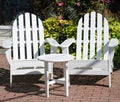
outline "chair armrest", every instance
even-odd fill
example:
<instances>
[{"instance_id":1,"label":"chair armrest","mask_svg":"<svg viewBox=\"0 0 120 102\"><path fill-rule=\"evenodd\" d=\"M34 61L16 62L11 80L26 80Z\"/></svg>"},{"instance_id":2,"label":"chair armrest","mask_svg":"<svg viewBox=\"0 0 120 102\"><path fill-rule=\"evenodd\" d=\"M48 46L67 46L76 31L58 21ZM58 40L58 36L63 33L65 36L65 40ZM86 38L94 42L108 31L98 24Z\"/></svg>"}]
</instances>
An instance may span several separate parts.
<instances>
[{"instance_id":1,"label":"chair armrest","mask_svg":"<svg viewBox=\"0 0 120 102\"><path fill-rule=\"evenodd\" d=\"M8 63L11 64L12 60L11 53L12 41L11 39L6 39L8 40L4 40L2 43L2 47L7 49L7 51L5 51L5 53Z\"/></svg>"},{"instance_id":2,"label":"chair armrest","mask_svg":"<svg viewBox=\"0 0 120 102\"><path fill-rule=\"evenodd\" d=\"M114 68L114 65L113 60L115 52L114 48L117 47L118 43L118 39L112 38L109 43L109 55L110 59L111 67ZM113 70L112 69L112 71L113 71Z\"/></svg>"},{"instance_id":3,"label":"chair armrest","mask_svg":"<svg viewBox=\"0 0 120 102\"><path fill-rule=\"evenodd\" d=\"M73 43L75 43L75 39L74 38L70 38L66 40L60 44L61 50L62 48L62 53L69 54L69 46Z\"/></svg>"},{"instance_id":4,"label":"chair armrest","mask_svg":"<svg viewBox=\"0 0 120 102\"><path fill-rule=\"evenodd\" d=\"M55 39L51 38L46 38L45 42L49 43L51 46L58 47L59 45L59 44Z\"/></svg>"},{"instance_id":5,"label":"chair armrest","mask_svg":"<svg viewBox=\"0 0 120 102\"><path fill-rule=\"evenodd\" d=\"M9 49L5 52L8 63L11 64L12 59L11 54L11 49Z\"/></svg>"},{"instance_id":6,"label":"chair armrest","mask_svg":"<svg viewBox=\"0 0 120 102\"><path fill-rule=\"evenodd\" d=\"M66 40L60 44L60 47L68 47L73 43L75 43L75 39L74 38L70 38Z\"/></svg>"},{"instance_id":7,"label":"chair armrest","mask_svg":"<svg viewBox=\"0 0 120 102\"><path fill-rule=\"evenodd\" d=\"M113 48L118 46L118 41L119 43L118 39L114 38L112 38L109 43L109 47L112 47Z\"/></svg>"},{"instance_id":8,"label":"chair armrest","mask_svg":"<svg viewBox=\"0 0 120 102\"><path fill-rule=\"evenodd\" d=\"M8 40L4 40L2 43L2 47L5 48L11 48L12 44L12 43L11 39L6 39Z\"/></svg>"},{"instance_id":9,"label":"chair armrest","mask_svg":"<svg viewBox=\"0 0 120 102\"><path fill-rule=\"evenodd\" d=\"M58 46L59 48L59 44L55 39L51 38L46 38L45 43L49 43L50 45L50 53L56 53L57 51Z\"/></svg>"}]
</instances>

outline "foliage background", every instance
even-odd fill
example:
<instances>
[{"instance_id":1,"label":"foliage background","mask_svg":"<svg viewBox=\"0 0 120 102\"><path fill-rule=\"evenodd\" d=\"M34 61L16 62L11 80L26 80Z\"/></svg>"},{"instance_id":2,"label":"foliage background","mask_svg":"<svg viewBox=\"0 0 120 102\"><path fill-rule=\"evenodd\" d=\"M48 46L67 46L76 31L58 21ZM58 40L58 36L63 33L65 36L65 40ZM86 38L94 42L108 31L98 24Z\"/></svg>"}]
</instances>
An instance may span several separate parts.
<instances>
[{"instance_id":1,"label":"foliage background","mask_svg":"<svg viewBox=\"0 0 120 102\"><path fill-rule=\"evenodd\" d=\"M33 13L39 16L43 21L44 26L45 30L45 37L52 37L54 38L60 43L66 39L66 38L75 37L76 33L76 28L78 20L81 17L86 13L89 12L94 11L102 13L108 20L109 21L110 33L111 37L113 38L117 38L119 41L119 45L116 50L115 57L115 59L114 59L116 63L120 63L120 0L0 0L0 24L11 24L12 20L21 12L25 12L28 11Z\"/></svg>"}]
</instances>

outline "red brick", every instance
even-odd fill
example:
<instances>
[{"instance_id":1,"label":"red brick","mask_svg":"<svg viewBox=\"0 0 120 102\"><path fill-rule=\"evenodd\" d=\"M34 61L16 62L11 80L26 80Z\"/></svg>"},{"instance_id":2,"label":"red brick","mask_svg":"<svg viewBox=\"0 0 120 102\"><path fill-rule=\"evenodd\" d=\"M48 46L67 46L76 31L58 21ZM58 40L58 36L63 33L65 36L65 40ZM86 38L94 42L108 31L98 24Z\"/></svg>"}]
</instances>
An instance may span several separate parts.
<instances>
[{"instance_id":1,"label":"red brick","mask_svg":"<svg viewBox=\"0 0 120 102\"><path fill-rule=\"evenodd\" d=\"M45 92L44 76L40 77L40 79L36 80L30 76L29 75L30 83L27 78L22 76L23 77L15 77L16 80L14 80L14 87L12 88L9 87L9 68L8 63L6 59L5 55L0 55L0 59L3 59L1 60L0 61L0 102L55 102L53 101L58 102L120 102L120 69L117 70L113 72L112 77L112 86L110 89L108 86L108 76L103 77L95 76L90 77L86 76L71 76L71 85L69 91L69 97L65 97L65 90L63 85L57 85L50 86L50 97L48 98L46 97ZM55 66L58 69L64 66L62 65L64 64L57 64L56 62ZM94 79L94 83L92 82ZM59 74L57 77L60 76ZM20 82L21 80L22 82L22 83ZM34 89L35 88L37 89Z\"/></svg>"}]
</instances>

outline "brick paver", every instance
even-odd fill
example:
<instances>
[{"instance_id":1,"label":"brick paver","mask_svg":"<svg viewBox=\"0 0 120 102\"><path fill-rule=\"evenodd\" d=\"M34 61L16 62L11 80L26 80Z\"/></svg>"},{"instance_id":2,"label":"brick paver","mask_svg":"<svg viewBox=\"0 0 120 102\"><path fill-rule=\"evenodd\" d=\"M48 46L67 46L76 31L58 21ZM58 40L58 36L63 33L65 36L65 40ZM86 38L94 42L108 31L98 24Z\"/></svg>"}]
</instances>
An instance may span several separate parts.
<instances>
[{"instance_id":1,"label":"brick paver","mask_svg":"<svg viewBox=\"0 0 120 102\"><path fill-rule=\"evenodd\" d=\"M1 54L0 57L0 102L55 102L53 101L58 102L120 102L120 69L118 68L116 68L116 69L112 75L112 86L110 89L108 86L108 77L104 76L71 76L70 78L71 84L69 92L70 93L69 97L65 97L64 88L64 86L63 85L59 85L57 84L53 86L50 86L50 97L48 98L46 98L45 94L44 75L40 75L24 76L18 76L14 77L14 84L12 88L9 87L9 67L8 63L4 54ZM60 77L62 72L61 68L62 64L56 64L55 67L56 67L54 71L55 73L55 77Z\"/></svg>"}]
</instances>

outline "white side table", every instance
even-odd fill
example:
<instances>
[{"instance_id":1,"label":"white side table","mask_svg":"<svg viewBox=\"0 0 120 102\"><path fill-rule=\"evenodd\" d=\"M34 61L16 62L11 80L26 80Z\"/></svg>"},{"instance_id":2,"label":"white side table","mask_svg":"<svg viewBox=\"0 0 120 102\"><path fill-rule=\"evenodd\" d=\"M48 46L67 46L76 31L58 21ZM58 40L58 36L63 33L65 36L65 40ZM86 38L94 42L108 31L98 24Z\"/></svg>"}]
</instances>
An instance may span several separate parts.
<instances>
[{"instance_id":1,"label":"white side table","mask_svg":"<svg viewBox=\"0 0 120 102\"><path fill-rule=\"evenodd\" d=\"M67 64L69 60L73 60L75 58L71 55L67 54L48 54L44 55L40 56L39 55L38 60L44 61L45 63L45 88L46 96L49 97L49 85L52 84L58 83L63 84L64 84L65 88L65 92L66 96L69 96L69 80L68 69ZM49 78L49 62L54 62L52 63L57 62L65 62L66 63L66 67L62 70L64 70L64 77L59 79L54 79L50 81Z\"/></svg>"}]
</instances>

